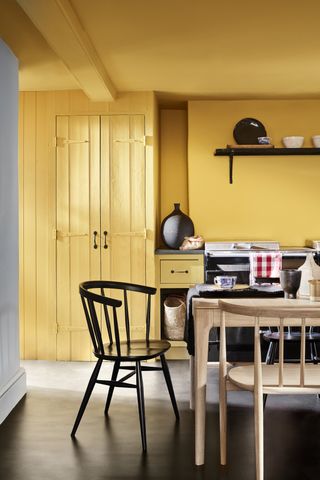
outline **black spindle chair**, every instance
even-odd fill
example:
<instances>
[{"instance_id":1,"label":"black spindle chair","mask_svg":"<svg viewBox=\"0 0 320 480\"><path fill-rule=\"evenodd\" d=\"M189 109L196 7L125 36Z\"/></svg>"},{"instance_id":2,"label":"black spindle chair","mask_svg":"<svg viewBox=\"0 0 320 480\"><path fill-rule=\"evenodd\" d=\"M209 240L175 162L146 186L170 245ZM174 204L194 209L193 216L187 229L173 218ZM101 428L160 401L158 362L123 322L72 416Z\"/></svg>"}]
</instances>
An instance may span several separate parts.
<instances>
[{"instance_id":1,"label":"black spindle chair","mask_svg":"<svg viewBox=\"0 0 320 480\"><path fill-rule=\"evenodd\" d=\"M165 353L170 347L170 343L165 340L150 340L150 318L151 298L156 292L155 288L127 283L107 281L88 281L81 284L79 288L86 319L93 346L93 354L98 359L90 379L71 433L71 437L74 437L94 387L96 383L109 386L105 407L105 415L108 414L109 409L115 387L137 388L137 395L143 452L147 450L143 383L142 371L149 370L162 370L168 389L176 419L179 420L179 414L168 366L165 357ZM146 325L145 338L141 340L132 340L130 333L130 322L128 300L128 291L138 294L146 294ZM104 294L107 289L121 290L123 294L125 329L125 340L121 340L117 314L122 304L120 300L108 297ZM104 380L98 379L99 372L104 359L114 362L111 380ZM96 309L102 306L108 339L108 343L104 343ZM161 366L141 365L141 361L146 361L160 356ZM117 378L120 369L131 370L131 372L120 379ZM136 374L136 384L127 383L128 379ZM134 365L127 365L132 361Z\"/></svg>"}]
</instances>

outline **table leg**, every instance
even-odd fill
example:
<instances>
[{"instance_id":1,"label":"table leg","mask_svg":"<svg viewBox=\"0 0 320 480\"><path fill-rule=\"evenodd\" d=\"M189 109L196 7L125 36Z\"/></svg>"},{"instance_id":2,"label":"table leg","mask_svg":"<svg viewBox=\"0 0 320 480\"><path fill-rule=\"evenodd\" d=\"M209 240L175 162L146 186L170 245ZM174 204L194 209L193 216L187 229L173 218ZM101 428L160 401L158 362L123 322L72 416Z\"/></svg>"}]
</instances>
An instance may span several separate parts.
<instances>
[{"instance_id":1,"label":"table leg","mask_svg":"<svg viewBox=\"0 0 320 480\"><path fill-rule=\"evenodd\" d=\"M208 357L208 350L209 332L212 326L210 311L206 310L200 310L194 317L195 345L194 367L195 373L195 384L194 388L195 394L195 461L196 465L200 465L204 464L205 440L205 426L206 404L207 365Z\"/></svg>"},{"instance_id":2,"label":"table leg","mask_svg":"<svg viewBox=\"0 0 320 480\"><path fill-rule=\"evenodd\" d=\"M192 355L191 354L189 362L190 374L190 409L193 410L194 410L195 395L195 367L194 356Z\"/></svg>"}]
</instances>

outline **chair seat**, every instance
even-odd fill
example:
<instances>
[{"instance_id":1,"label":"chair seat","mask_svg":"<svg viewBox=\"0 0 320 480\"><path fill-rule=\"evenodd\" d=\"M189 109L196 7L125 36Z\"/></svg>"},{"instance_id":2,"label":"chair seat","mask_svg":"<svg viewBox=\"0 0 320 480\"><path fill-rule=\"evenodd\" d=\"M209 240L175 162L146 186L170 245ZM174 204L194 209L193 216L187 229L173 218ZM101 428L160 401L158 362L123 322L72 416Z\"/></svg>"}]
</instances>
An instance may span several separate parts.
<instances>
[{"instance_id":1,"label":"chair seat","mask_svg":"<svg viewBox=\"0 0 320 480\"><path fill-rule=\"evenodd\" d=\"M285 332L284 335L284 341L293 342L300 342L301 338L301 336L300 332ZM278 332L266 332L268 333L263 333L263 338L268 341L277 342L279 341L280 333ZM316 333L312 332L314 333L306 333L306 341L309 342L320 342L320 333Z\"/></svg>"},{"instance_id":2,"label":"chair seat","mask_svg":"<svg viewBox=\"0 0 320 480\"><path fill-rule=\"evenodd\" d=\"M98 352L94 352L94 355L98 358L108 359L113 360L116 358L122 361L128 361L145 360L149 359L154 358L166 352L170 347L170 343L165 340L150 340L148 344L147 344L146 340L132 340L128 346L127 341L120 342L121 348L121 356L119 356L115 343L111 344L104 344L104 355Z\"/></svg>"},{"instance_id":3,"label":"chair seat","mask_svg":"<svg viewBox=\"0 0 320 480\"><path fill-rule=\"evenodd\" d=\"M302 388L299 386L300 382L300 365L294 364L284 364L284 387L278 387L279 375L279 365L263 365L262 367L262 374L263 392L268 393L285 394L287 392L293 393L294 387L297 386L297 393L303 394L310 393L320 393L320 365L310 364L305 365L305 387ZM241 389L253 391L254 389L254 365L245 365L247 366L232 367L228 373L228 378L230 381Z\"/></svg>"}]
</instances>

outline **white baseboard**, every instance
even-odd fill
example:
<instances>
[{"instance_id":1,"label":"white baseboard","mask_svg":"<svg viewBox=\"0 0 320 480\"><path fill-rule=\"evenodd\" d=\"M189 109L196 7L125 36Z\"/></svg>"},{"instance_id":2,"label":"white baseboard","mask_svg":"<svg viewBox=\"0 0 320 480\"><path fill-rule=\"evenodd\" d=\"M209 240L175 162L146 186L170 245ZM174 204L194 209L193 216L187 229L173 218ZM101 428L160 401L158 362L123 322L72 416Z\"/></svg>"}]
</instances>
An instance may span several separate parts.
<instances>
[{"instance_id":1,"label":"white baseboard","mask_svg":"<svg viewBox=\"0 0 320 480\"><path fill-rule=\"evenodd\" d=\"M0 425L26 393L26 374L24 368L20 367L16 373L9 381L9 382L0 389Z\"/></svg>"}]
</instances>

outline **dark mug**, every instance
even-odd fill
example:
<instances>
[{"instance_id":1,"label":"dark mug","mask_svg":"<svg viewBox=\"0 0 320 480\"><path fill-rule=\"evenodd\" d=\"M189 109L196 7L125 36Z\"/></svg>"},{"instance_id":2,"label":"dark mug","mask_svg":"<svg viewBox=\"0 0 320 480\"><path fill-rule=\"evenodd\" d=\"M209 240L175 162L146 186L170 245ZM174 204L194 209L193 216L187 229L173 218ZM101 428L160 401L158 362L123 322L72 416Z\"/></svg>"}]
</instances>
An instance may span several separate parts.
<instances>
[{"instance_id":1,"label":"dark mug","mask_svg":"<svg viewBox=\"0 0 320 480\"><path fill-rule=\"evenodd\" d=\"M291 299L295 299L298 290L300 286L301 278L301 274L302 274L301 270L291 269L285 269L280 271L280 284L284 292L284 298Z\"/></svg>"}]
</instances>

